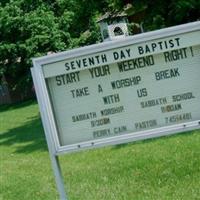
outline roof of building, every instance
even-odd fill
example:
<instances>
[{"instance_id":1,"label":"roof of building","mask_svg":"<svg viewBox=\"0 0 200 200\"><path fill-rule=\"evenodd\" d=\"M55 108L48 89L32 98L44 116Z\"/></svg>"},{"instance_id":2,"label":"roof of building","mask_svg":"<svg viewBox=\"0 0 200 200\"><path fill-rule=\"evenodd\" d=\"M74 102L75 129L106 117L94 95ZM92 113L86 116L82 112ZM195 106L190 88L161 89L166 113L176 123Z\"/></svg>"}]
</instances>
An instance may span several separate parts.
<instances>
[{"instance_id":1,"label":"roof of building","mask_svg":"<svg viewBox=\"0 0 200 200\"><path fill-rule=\"evenodd\" d=\"M97 21L98 22L100 22L107 19L111 19L121 17L125 17L128 15L124 12L106 12L105 14L100 17Z\"/></svg>"}]
</instances>

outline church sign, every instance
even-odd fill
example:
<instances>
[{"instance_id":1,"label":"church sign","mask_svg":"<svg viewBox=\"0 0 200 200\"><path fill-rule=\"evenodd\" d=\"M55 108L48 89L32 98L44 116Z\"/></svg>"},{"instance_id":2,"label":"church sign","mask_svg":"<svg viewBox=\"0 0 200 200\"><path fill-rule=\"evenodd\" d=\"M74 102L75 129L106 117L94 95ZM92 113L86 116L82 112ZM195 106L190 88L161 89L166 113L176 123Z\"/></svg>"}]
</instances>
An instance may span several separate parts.
<instances>
[{"instance_id":1,"label":"church sign","mask_svg":"<svg viewBox=\"0 0 200 200\"><path fill-rule=\"evenodd\" d=\"M192 23L128 37L118 41L106 42L51 55L39 58L33 59L34 66L32 72L46 136L50 142L54 153L58 154L87 148L91 148L128 142L186 131L200 128L200 33L200 22Z\"/></svg>"}]
</instances>

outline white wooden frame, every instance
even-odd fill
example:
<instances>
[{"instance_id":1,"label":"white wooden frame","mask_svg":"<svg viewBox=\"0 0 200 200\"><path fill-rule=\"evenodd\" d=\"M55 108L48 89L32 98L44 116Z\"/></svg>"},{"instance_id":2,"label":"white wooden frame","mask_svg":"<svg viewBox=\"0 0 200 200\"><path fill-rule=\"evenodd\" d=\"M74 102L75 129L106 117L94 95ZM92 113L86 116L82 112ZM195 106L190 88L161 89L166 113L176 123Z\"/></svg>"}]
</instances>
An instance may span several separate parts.
<instances>
[{"instance_id":1,"label":"white wooden frame","mask_svg":"<svg viewBox=\"0 0 200 200\"><path fill-rule=\"evenodd\" d=\"M196 121L189 122L176 125L163 127L150 130L137 132L116 136L110 137L103 139L98 139L91 141L87 141L76 144L61 146L59 142L57 129L55 123L52 106L50 102L50 98L48 92L43 71L42 69L44 65L82 56L108 51L117 48L122 48L134 44L151 41L151 40L160 39L185 33L200 31L200 22L195 22L186 24L174 27L166 28L161 30L140 34L134 36L130 36L124 39L117 41L106 42L85 47L71 50L46 56L38 58L33 58L33 64L34 66L31 70L36 92L40 110L42 121L44 128L49 150L58 188L60 195L61 199L67 199L65 192L60 168L58 160L58 155L64 153L86 149L118 144L125 143L133 141L162 136L196 129L200 129L200 118ZM199 40L195 43L200 46L200 35Z\"/></svg>"},{"instance_id":2,"label":"white wooden frame","mask_svg":"<svg viewBox=\"0 0 200 200\"><path fill-rule=\"evenodd\" d=\"M32 69L32 73L35 74L33 77L39 104L44 127L47 136L51 142L51 148L55 154L65 153L66 152L77 151L83 149L91 148L123 143L133 141L170 134L177 132L187 131L194 129L199 128L200 120L192 122L181 124L144 131L141 131L137 133L132 133L103 139L99 139L66 146L60 146L59 141L52 110L50 101L42 69L43 65L48 63L57 62L61 60L69 59L91 54L92 53L96 53L103 52L107 50L123 47L134 44L146 41L150 41L154 39L159 39L171 36L189 32L200 31L200 22L195 22L193 23L187 24L155 31L134 36L126 37L128 38L118 41L106 42L99 44L89 46L72 50L67 51L60 53L55 54L33 59L34 68Z\"/></svg>"}]
</instances>

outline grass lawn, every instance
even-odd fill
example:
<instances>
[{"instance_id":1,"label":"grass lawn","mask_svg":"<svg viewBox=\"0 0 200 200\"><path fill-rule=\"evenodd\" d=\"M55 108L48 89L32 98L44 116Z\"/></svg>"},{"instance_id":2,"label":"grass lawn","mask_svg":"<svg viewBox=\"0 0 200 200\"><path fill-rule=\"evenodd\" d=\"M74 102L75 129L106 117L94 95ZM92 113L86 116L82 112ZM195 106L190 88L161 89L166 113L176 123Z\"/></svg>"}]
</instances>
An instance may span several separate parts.
<instances>
[{"instance_id":1,"label":"grass lawn","mask_svg":"<svg viewBox=\"0 0 200 200\"><path fill-rule=\"evenodd\" d=\"M65 184L68 194L70 200L196 200L200 199L200 131L194 131L173 136L154 139L127 144L63 155L60 158ZM46 143L40 118L37 103L30 101L19 105L0 107L0 200L55 200L59 198L56 188Z\"/></svg>"}]
</instances>

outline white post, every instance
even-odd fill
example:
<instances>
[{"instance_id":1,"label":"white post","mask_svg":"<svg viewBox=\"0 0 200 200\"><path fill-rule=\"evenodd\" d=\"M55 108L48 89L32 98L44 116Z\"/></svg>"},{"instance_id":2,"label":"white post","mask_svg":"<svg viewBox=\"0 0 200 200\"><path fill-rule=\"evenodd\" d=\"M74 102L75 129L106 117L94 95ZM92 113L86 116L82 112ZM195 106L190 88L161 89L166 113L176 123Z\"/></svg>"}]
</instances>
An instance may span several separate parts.
<instances>
[{"instance_id":1,"label":"white post","mask_svg":"<svg viewBox=\"0 0 200 200\"><path fill-rule=\"evenodd\" d=\"M60 165L59 161L58 156L52 155L50 152L51 156L50 154L52 165L54 172L57 188L60 196L60 200L67 200L67 196L65 191L63 178Z\"/></svg>"}]
</instances>

